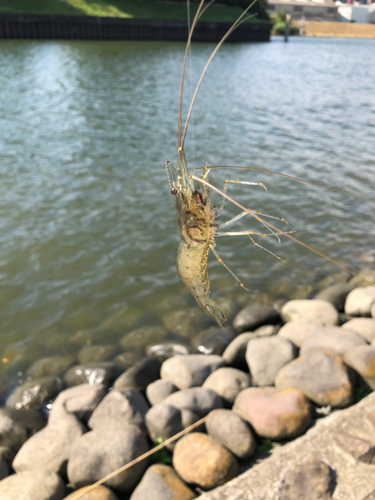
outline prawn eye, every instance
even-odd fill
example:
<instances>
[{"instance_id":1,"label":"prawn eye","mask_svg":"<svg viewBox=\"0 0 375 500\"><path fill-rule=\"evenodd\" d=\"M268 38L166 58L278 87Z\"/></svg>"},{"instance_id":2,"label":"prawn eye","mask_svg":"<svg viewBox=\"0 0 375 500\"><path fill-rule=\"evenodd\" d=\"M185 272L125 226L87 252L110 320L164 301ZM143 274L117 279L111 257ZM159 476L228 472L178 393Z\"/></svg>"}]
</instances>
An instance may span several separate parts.
<instances>
[{"instance_id":1,"label":"prawn eye","mask_svg":"<svg viewBox=\"0 0 375 500\"><path fill-rule=\"evenodd\" d=\"M177 188L173 187L171 190L171 194L174 196L177 195L178 191Z\"/></svg>"}]
</instances>

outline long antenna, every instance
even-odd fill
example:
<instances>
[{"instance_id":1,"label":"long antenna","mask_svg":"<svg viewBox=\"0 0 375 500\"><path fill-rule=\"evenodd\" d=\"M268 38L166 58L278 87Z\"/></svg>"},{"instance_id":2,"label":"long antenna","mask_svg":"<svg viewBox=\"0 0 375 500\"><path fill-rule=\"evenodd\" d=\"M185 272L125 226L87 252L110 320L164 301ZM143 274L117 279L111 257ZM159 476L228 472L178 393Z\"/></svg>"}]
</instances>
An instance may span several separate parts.
<instances>
[{"instance_id":1,"label":"long antenna","mask_svg":"<svg viewBox=\"0 0 375 500\"><path fill-rule=\"evenodd\" d=\"M179 147L183 147L187 131L188 125L192 111L193 106L195 102L197 94L204 76L210 63L223 43L229 36L243 21L242 19L251 7L255 4L257 0L253 0L253 1L239 17L223 37L217 45L214 50L207 62L204 68L199 80L192 99L185 124L185 126L181 144L179 143ZM180 107L182 103L182 92L180 95ZM180 114L179 117L179 134L181 133L180 124ZM188 45L190 40L190 33L189 35Z\"/></svg>"}]
</instances>

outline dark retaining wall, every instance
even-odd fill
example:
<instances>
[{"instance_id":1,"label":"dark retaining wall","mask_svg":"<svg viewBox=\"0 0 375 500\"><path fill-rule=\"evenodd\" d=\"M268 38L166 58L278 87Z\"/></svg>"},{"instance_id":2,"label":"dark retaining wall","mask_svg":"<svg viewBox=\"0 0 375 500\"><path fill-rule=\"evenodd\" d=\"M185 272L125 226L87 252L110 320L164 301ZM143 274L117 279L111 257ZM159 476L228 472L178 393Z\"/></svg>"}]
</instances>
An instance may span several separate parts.
<instances>
[{"instance_id":1,"label":"dark retaining wall","mask_svg":"<svg viewBox=\"0 0 375 500\"><path fill-rule=\"evenodd\" d=\"M172 41L187 41L187 26L186 21L177 21L146 19L134 19L103 17L77 16L19 14L0 14L0 39L68 39L91 40L149 40ZM270 41L271 24L263 23L245 24L240 25L229 37L228 41L234 42L257 41ZM218 42L230 27L232 23L204 22L198 22L193 37L193 41Z\"/></svg>"}]
</instances>

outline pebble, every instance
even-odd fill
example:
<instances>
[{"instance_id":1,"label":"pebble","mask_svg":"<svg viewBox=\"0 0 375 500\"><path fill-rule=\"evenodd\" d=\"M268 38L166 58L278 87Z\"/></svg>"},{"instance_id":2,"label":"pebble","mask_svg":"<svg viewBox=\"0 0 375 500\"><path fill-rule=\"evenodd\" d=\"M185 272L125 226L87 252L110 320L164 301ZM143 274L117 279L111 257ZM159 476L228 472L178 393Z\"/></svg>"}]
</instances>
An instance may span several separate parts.
<instances>
[{"instance_id":1,"label":"pebble","mask_svg":"<svg viewBox=\"0 0 375 500\"><path fill-rule=\"evenodd\" d=\"M85 384L103 384L107 386L114 381L117 375L117 370L116 365L112 362L98 362L94 364L76 365L71 367L64 375L63 380L66 386L70 387Z\"/></svg>"},{"instance_id":2,"label":"pebble","mask_svg":"<svg viewBox=\"0 0 375 500\"><path fill-rule=\"evenodd\" d=\"M149 384L160 378L160 370L161 364L159 360L155 358L150 358L146 357L138 361L118 377L114 383L113 387L114 389L127 388L133 388L138 390L144 392Z\"/></svg>"},{"instance_id":3,"label":"pebble","mask_svg":"<svg viewBox=\"0 0 375 500\"><path fill-rule=\"evenodd\" d=\"M209 490L217 487L225 483L236 476L238 469L238 464L234 456L218 443L211 437L205 434L199 433L191 433L181 438L176 444L173 455L173 465L177 473L182 479L188 483L195 484L204 489Z\"/></svg>"},{"instance_id":4,"label":"pebble","mask_svg":"<svg viewBox=\"0 0 375 500\"><path fill-rule=\"evenodd\" d=\"M169 381L160 379L158 379L147 386L146 391L146 396L151 406L152 405L156 405L160 403L168 396L178 390L176 386Z\"/></svg>"},{"instance_id":5,"label":"pebble","mask_svg":"<svg viewBox=\"0 0 375 500\"><path fill-rule=\"evenodd\" d=\"M86 365L84 364L99 362L103 361L107 361L115 355L118 350L117 346L111 345L102 345L98 346L86 346L78 352L78 358L79 364Z\"/></svg>"},{"instance_id":6,"label":"pebble","mask_svg":"<svg viewBox=\"0 0 375 500\"><path fill-rule=\"evenodd\" d=\"M196 354L197 350L191 346L183 345L185 344L169 343L161 343L157 344L153 344L146 347L146 355L149 356L156 357L161 363L169 358L177 355L181 355Z\"/></svg>"},{"instance_id":7,"label":"pebble","mask_svg":"<svg viewBox=\"0 0 375 500\"><path fill-rule=\"evenodd\" d=\"M367 385L371 390L375 390L375 346L370 346L366 345L356 347L349 351L345 353L344 357L344 361L346 365L355 370L356 373L364 380Z\"/></svg>"},{"instance_id":8,"label":"pebble","mask_svg":"<svg viewBox=\"0 0 375 500\"><path fill-rule=\"evenodd\" d=\"M38 380L26 381L15 389L9 397L5 405L10 408L14 408L18 410L23 408L26 409L37 409L48 402L61 391L62 387L61 379L54 377L48 377Z\"/></svg>"},{"instance_id":9,"label":"pebble","mask_svg":"<svg viewBox=\"0 0 375 500\"><path fill-rule=\"evenodd\" d=\"M83 384L63 390L57 397L54 402L48 418L49 423L51 423L67 413L74 414L77 418L86 423L89 419L95 409L102 400L108 391L105 386L100 384L92 385Z\"/></svg>"},{"instance_id":10,"label":"pebble","mask_svg":"<svg viewBox=\"0 0 375 500\"><path fill-rule=\"evenodd\" d=\"M276 440L290 439L298 436L304 433L311 423L311 412L309 403L303 393L298 389L291 388L287 389L282 389L270 387L260 388L248 388L239 393L235 401L232 411L239 415L242 419L250 423L257 434L261 437Z\"/></svg>"},{"instance_id":11,"label":"pebble","mask_svg":"<svg viewBox=\"0 0 375 500\"><path fill-rule=\"evenodd\" d=\"M211 354L222 355L225 349L234 338L234 332L230 327L226 327L226 333L221 328L215 327L211 327L203 331L196 337L193 340L193 344L197 349L200 353L207 355Z\"/></svg>"},{"instance_id":12,"label":"pebble","mask_svg":"<svg viewBox=\"0 0 375 500\"><path fill-rule=\"evenodd\" d=\"M284 305L281 311L281 316L284 322L295 321L318 322L322 325L337 325L339 320L338 312L333 305L326 301L322 300L291 300Z\"/></svg>"},{"instance_id":13,"label":"pebble","mask_svg":"<svg viewBox=\"0 0 375 500\"><path fill-rule=\"evenodd\" d=\"M341 327L353 331L363 338L366 342L371 343L374 338L375 340L375 320L371 318L366 318L360 317L362 318L354 318L350 320Z\"/></svg>"},{"instance_id":14,"label":"pebble","mask_svg":"<svg viewBox=\"0 0 375 500\"><path fill-rule=\"evenodd\" d=\"M269 336L277 334L277 329L274 327L270 329L269 327L274 325L266 325L266 328L261 327L253 332L245 332L237 336L228 346L225 350L222 356L223 359L226 364L232 366L241 370L247 370L246 355L246 351L248 342L252 339L264 336Z\"/></svg>"},{"instance_id":15,"label":"pebble","mask_svg":"<svg viewBox=\"0 0 375 500\"><path fill-rule=\"evenodd\" d=\"M346 407L351 404L352 400L353 392L347 369L343 362L341 356L330 352L320 351L309 351L282 368L276 377L275 384L278 389L292 387L300 389L310 400L320 406L325 406L329 405L333 407L342 408Z\"/></svg>"},{"instance_id":16,"label":"pebble","mask_svg":"<svg viewBox=\"0 0 375 500\"><path fill-rule=\"evenodd\" d=\"M163 404L168 404L177 408L190 410L201 418L208 414L211 410L222 408L223 406L223 399L210 389L202 387L196 387L181 390L169 396L163 400Z\"/></svg>"},{"instance_id":17,"label":"pebble","mask_svg":"<svg viewBox=\"0 0 375 500\"><path fill-rule=\"evenodd\" d=\"M302 347L301 346L306 337L312 334L321 329L322 325L318 322L314 321L294 320L296 321L291 321L282 326L277 335L288 340L298 347Z\"/></svg>"},{"instance_id":18,"label":"pebble","mask_svg":"<svg viewBox=\"0 0 375 500\"><path fill-rule=\"evenodd\" d=\"M110 391L99 404L94 411L88 422L89 428L94 429L115 426L119 426L131 424L144 430L144 421L146 413L149 409L149 405L143 395L134 388L124 388Z\"/></svg>"},{"instance_id":19,"label":"pebble","mask_svg":"<svg viewBox=\"0 0 375 500\"><path fill-rule=\"evenodd\" d=\"M67 470L68 479L75 489L92 484L129 462L147 452L149 448L145 437L136 425L115 425L100 427L81 436L71 446ZM121 492L131 491L136 486L147 467L148 461L145 459L105 482L105 485Z\"/></svg>"},{"instance_id":20,"label":"pebble","mask_svg":"<svg viewBox=\"0 0 375 500\"><path fill-rule=\"evenodd\" d=\"M61 477L54 472L46 470L34 470L10 475L6 478L0 481L0 496L1 500L62 500L65 495L65 486Z\"/></svg>"},{"instance_id":21,"label":"pebble","mask_svg":"<svg viewBox=\"0 0 375 500\"><path fill-rule=\"evenodd\" d=\"M284 476L280 489L279 500L330 500L335 489L334 472L329 466L317 458L311 456L308 460L301 464L297 464L287 470Z\"/></svg>"},{"instance_id":22,"label":"pebble","mask_svg":"<svg viewBox=\"0 0 375 500\"><path fill-rule=\"evenodd\" d=\"M152 407L146 414L145 419L146 428L152 441L156 444L160 438L164 441L185 429L182 423L182 417L180 409L165 403L161 403ZM176 442L174 442L167 445L168 449L173 450Z\"/></svg>"},{"instance_id":23,"label":"pebble","mask_svg":"<svg viewBox=\"0 0 375 500\"><path fill-rule=\"evenodd\" d=\"M296 348L289 340L276 336L268 337L256 338L249 341L246 352L246 359L249 369L253 385L258 386L266 386L273 385L276 376L280 369L296 357Z\"/></svg>"},{"instance_id":24,"label":"pebble","mask_svg":"<svg viewBox=\"0 0 375 500\"><path fill-rule=\"evenodd\" d=\"M173 468L166 465L159 464L155 464L148 468L137 487L135 489L130 498L130 500L193 500L196 496L192 490L178 477Z\"/></svg>"},{"instance_id":25,"label":"pebble","mask_svg":"<svg viewBox=\"0 0 375 500\"><path fill-rule=\"evenodd\" d=\"M63 356L52 356L40 359L36 361L31 365L27 371L27 376L36 379L40 379L51 376L54 377L61 377L70 366L74 364L75 361L75 357L71 355L65 355Z\"/></svg>"},{"instance_id":26,"label":"pebble","mask_svg":"<svg viewBox=\"0 0 375 500\"><path fill-rule=\"evenodd\" d=\"M269 306L256 304L251 305L246 307L239 312L235 317L233 323L234 328L237 333L253 330L263 325L278 324L280 320L279 314L273 307Z\"/></svg>"},{"instance_id":27,"label":"pebble","mask_svg":"<svg viewBox=\"0 0 375 500\"><path fill-rule=\"evenodd\" d=\"M207 378L203 384L203 387L213 390L217 394L223 399L226 406L231 407L238 393L244 389L251 386L251 377L246 373L235 368L227 367L222 367L215 371Z\"/></svg>"},{"instance_id":28,"label":"pebble","mask_svg":"<svg viewBox=\"0 0 375 500\"><path fill-rule=\"evenodd\" d=\"M366 341L356 333L348 329L344 329L341 327L322 327L320 330L306 337L301 347L300 352L301 355L313 350L327 350L342 356L348 351L359 345L366 345Z\"/></svg>"},{"instance_id":29,"label":"pebble","mask_svg":"<svg viewBox=\"0 0 375 500\"><path fill-rule=\"evenodd\" d=\"M249 458L254 454L256 447L256 442L248 424L232 411L224 409L218 409L220 410L215 410L210 413L205 423L207 432L212 438L226 448L238 458L243 460Z\"/></svg>"},{"instance_id":30,"label":"pebble","mask_svg":"<svg viewBox=\"0 0 375 500\"><path fill-rule=\"evenodd\" d=\"M319 292L314 296L314 300L324 300L329 302L340 312L344 311L345 302L348 295L356 286L351 283L339 283L327 287Z\"/></svg>"},{"instance_id":31,"label":"pebble","mask_svg":"<svg viewBox=\"0 0 375 500\"><path fill-rule=\"evenodd\" d=\"M18 410L7 408L0 408L0 445L3 446L10 447L12 450L17 451L29 437L39 431L45 426L46 422L42 415L38 411L22 409Z\"/></svg>"},{"instance_id":32,"label":"pebble","mask_svg":"<svg viewBox=\"0 0 375 500\"><path fill-rule=\"evenodd\" d=\"M161 379L168 380L181 389L185 389L193 387L201 386L208 376L217 369L225 365L224 361L220 356L214 355L199 355L175 356L163 362L160 373Z\"/></svg>"},{"instance_id":33,"label":"pebble","mask_svg":"<svg viewBox=\"0 0 375 500\"><path fill-rule=\"evenodd\" d=\"M12 466L17 473L39 469L50 470L64 476L66 473L66 466L71 446L81 436L88 430L74 415L67 414L63 417L61 417L52 424L49 423L46 427L36 433L25 442L18 452L13 461Z\"/></svg>"},{"instance_id":34,"label":"pebble","mask_svg":"<svg viewBox=\"0 0 375 500\"><path fill-rule=\"evenodd\" d=\"M75 500L79 494L83 495L78 500L118 500L118 497L108 488L102 485L99 485L85 493L87 491L88 487L81 488L75 491L66 497L64 497L64 500Z\"/></svg>"},{"instance_id":35,"label":"pebble","mask_svg":"<svg viewBox=\"0 0 375 500\"><path fill-rule=\"evenodd\" d=\"M371 308L375 301L375 287L371 286L363 287L356 288L350 292L346 300L345 307L345 313L352 316L371 316Z\"/></svg>"}]
</instances>

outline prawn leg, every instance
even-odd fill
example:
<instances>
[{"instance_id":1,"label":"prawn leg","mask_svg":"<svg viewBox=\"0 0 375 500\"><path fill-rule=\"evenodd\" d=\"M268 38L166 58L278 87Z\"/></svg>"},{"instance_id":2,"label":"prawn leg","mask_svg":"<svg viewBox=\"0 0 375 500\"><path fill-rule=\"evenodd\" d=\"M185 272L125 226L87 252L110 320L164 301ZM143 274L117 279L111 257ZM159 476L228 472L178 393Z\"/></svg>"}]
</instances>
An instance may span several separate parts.
<instances>
[{"instance_id":1,"label":"prawn leg","mask_svg":"<svg viewBox=\"0 0 375 500\"><path fill-rule=\"evenodd\" d=\"M221 191L225 194L226 194L228 185L228 183L240 184L249 185L259 186L263 187L266 192L267 190L266 186L263 183L259 182L255 182L243 181L231 179L228 179L224 181L223 190ZM216 219L218 219L223 211L224 209L225 202L225 198L223 195L222 200L220 207L216 216Z\"/></svg>"},{"instance_id":2,"label":"prawn leg","mask_svg":"<svg viewBox=\"0 0 375 500\"><path fill-rule=\"evenodd\" d=\"M211 250L220 264L222 264L225 268L233 277L239 284L245 290L250 292L252 290L250 290L244 286L242 282L240 280L231 270L223 261L219 255L216 251L213 244L211 244L210 247Z\"/></svg>"}]
</instances>

